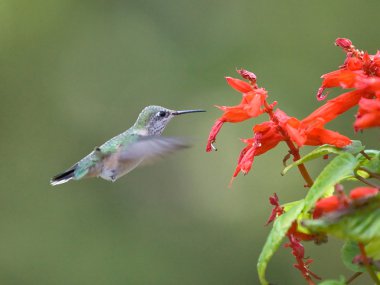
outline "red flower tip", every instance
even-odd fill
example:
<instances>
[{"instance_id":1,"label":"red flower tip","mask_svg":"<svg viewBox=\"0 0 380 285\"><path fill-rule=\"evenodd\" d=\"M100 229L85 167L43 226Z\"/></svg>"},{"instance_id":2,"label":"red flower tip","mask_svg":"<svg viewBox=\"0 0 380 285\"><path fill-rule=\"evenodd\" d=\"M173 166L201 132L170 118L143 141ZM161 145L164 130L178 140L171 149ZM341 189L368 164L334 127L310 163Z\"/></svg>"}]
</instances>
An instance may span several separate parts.
<instances>
[{"instance_id":1,"label":"red flower tip","mask_svg":"<svg viewBox=\"0 0 380 285\"><path fill-rule=\"evenodd\" d=\"M359 187L355 189L354 189L350 192L349 197L354 200L358 199L365 198L376 195L379 193L379 189L370 187Z\"/></svg>"},{"instance_id":2,"label":"red flower tip","mask_svg":"<svg viewBox=\"0 0 380 285\"><path fill-rule=\"evenodd\" d=\"M222 126L224 122L224 121L221 120L220 119L216 120L210 132L208 139L206 148L206 152L210 152L214 148L212 144L215 142L216 138L216 137Z\"/></svg>"},{"instance_id":3,"label":"red flower tip","mask_svg":"<svg viewBox=\"0 0 380 285\"><path fill-rule=\"evenodd\" d=\"M234 78L230 77L225 77L227 81L227 82L231 87L240 92L244 93L248 93L248 92L253 90L253 87L248 83L239 79Z\"/></svg>"},{"instance_id":4,"label":"red flower tip","mask_svg":"<svg viewBox=\"0 0 380 285\"><path fill-rule=\"evenodd\" d=\"M321 101L327 98L328 94L328 93L327 91L324 95L323 93L325 89L324 87L321 87L318 89L317 96L316 96L318 101Z\"/></svg>"},{"instance_id":5,"label":"red flower tip","mask_svg":"<svg viewBox=\"0 0 380 285\"><path fill-rule=\"evenodd\" d=\"M256 75L254 73L244 69L236 69L237 73L238 73L245 79L249 80L252 83L250 84L255 84L256 82Z\"/></svg>"},{"instance_id":6,"label":"red flower tip","mask_svg":"<svg viewBox=\"0 0 380 285\"><path fill-rule=\"evenodd\" d=\"M314 212L313 213L313 218L317 219L318 218L324 214L327 213L332 212L336 210L340 207L341 201L337 196L333 196L329 197L321 199L316 203Z\"/></svg>"},{"instance_id":7,"label":"red flower tip","mask_svg":"<svg viewBox=\"0 0 380 285\"><path fill-rule=\"evenodd\" d=\"M335 41L335 45L340 47L347 51L348 51L353 48L352 43L349 39L343 38L337 38Z\"/></svg>"}]
</instances>

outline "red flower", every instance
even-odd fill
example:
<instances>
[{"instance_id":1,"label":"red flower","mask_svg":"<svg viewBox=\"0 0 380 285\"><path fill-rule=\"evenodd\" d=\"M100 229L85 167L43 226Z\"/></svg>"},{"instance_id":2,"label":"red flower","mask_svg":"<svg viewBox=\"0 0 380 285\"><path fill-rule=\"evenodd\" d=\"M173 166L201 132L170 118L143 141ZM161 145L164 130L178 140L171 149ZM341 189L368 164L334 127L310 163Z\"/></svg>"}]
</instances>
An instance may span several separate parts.
<instances>
[{"instance_id":1,"label":"red flower","mask_svg":"<svg viewBox=\"0 0 380 285\"><path fill-rule=\"evenodd\" d=\"M352 91L340 95L337 97L328 101L323 105L317 109L308 116L302 120L302 124L310 124L316 121L322 121L322 125L326 124L334 119L351 108L357 105L362 95L362 91Z\"/></svg>"},{"instance_id":2,"label":"red flower","mask_svg":"<svg viewBox=\"0 0 380 285\"><path fill-rule=\"evenodd\" d=\"M354 71L345 69L342 69L325 74L320 77L324 79L321 86L318 91L317 96L317 100L322 100L326 98L327 94L323 95L324 90L328 88L337 87L339 86L345 89L352 88L362 88L366 87L365 82L366 77L363 71L357 70ZM353 66L350 64L351 60L349 60L348 63L346 61L346 66Z\"/></svg>"},{"instance_id":3,"label":"red flower","mask_svg":"<svg viewBox=\"0 0 380 285\"><path fill-rule=\"evenodd\" d=\"M247 93L253 90L253 87L248 83L239 79L234 78L230 77L225 77L227 81L228 84L233 88L238 91L242 93Z\"/></svg>"},{"instance_id":4,"label":"red flower","mask_svg":"<svg viewBox=\"0 0 380 285\"><path fill-rule=\"evenodd\" d=\"M325 144L329 144L334 145L338 147L343 147L347 145L351 144L351 140L348 138L336 132L324 129L324 124L328 122L329 118L329 113L320 112L320 114L313 115L312 114L304 120L300 121L295 118L287 116L285 113L278 109L277 108L275 115L279 122L279 126L284 130L286 130L287 134L293 142L294 141L300 148L304 145L312 145L312 146ZM326 118L323 118L325 114Z\"/></svg>"},{"instance_id":5,"label":"red flower","mask_svg":"<svg viewBox=\"0 0 380 285\"><path fill-rule=\"evenodd\" d=\"M311 115L304 120L300 121L293 117L289 117L286 113L279 109L274 112L272 120L257 125L253 127L254 134L254 138L242 140L248 145L241 151L238 161L237 166L233 175L233 179L241 172L247 174L250 170L255 157L260 155L275 147L279 142L289 139L294 142L300 147L307 145L313 146L325 144L330 144L342 148L352 143L350 139L336 132L330 130L324 129L324 124L328 122L333 116L330 106L323 111L318 111L316 115ZM339 99L336 105L339 106ZM339 114L339 111L334 112ZM326 116L325 120L323 116Z\"/></svg>"},{"instance_id":6,"label":"red flower","mask_svg":"<svg viewBox=\"0 0 380 285\"><path fill-rule=\"evenodd\" d=\"M242 80L229 77L226 77L227 83L233 88L238 91L243 93L242 95L242 99L239 105L233 106L216 106L225 113L215 122L215 123L211 130L206 147L206 151L208 152L212 150L212 143L215 143L216 137L222 126L226 122L235 123L244 121L245 120L256 117L263 113L265 111L262 107L267 96L266 90L262 88L258 88L256 85L252 85ZM249 74L248 74L245 76L254 76Z\"/></svg>"},{"instance_id":7,"label":"red flower","mask_svg":"<svg viewBox=\"0 0 380 285\"><path fill-rule=\"evenodd\" d=\"M352 200L362 199L363 198L367 198L379 194L379 189L371 187L359 187L354 189L350 192L349 198L343 193L345 192L340 191L335 195L325 198L323 198L316 202L315 207L313 214L313 219L317 219L325 214L337 211L352 206Z\"/></svg>"},{"instance_id":8,"label":"red flower","mask_svg":"<svg viewBox=\"0 0 380 285\"><path fill-rule=\"evenodd\" d=\"M359 108L354 126L355 130L360 130L373 127L380 127L380 99L370 99L362 98L359 103Z\"/></svg>"},{"instance_id":9,"label":"red flower","mask_svg":"<svg viewBox=\"0 0 380 285\"><path fill-rule=\"evenodd\" d=\"M301 232L298 228L298 222L296 221L294 221L288 231L288 235L292 235L296 238L301 241L306 241L317 240L317 235L312 234L308 234L304 232Z\"/></svg>"},{"instance_id":10,"label":"red flower","mask_svg":"<svg viewBox=\"0 0 380 285\"><path fill-rule=\"evenodd\" d=\"M354 189L350 192L349 197L354 200L358 199L365 198L376 195L379 193L379 189L370 187L359 187L355 189Z\"/></svg>"},{"instance_id":11,"label":"red flower","mask_svg":"<svg viewBox=\"0 0 380 285\"><path fill-rule=\"evenodd\" d=\"M215 140L217 135L221 128L224 122L219 119L217 120L216 120L210 132L207 143L206 150L208 152L212 150L212 144Z\"/></svg>"},{"instance_id":12,"label":"red flower","mask_svg":"<svg viewBox=\"0 0 380 285\"><path fill-rule=\"evenodd\" d=\"M316 202L315 208L313 214L313 218L316 219L323 215L324 214L332 212L338 210L341 206L341 199L338 198L340 197L335 196L331 196L329 197L320 199L320 200Z\"/></svg>"},{"instance_id":13,"label":"red flower","mask_svg":"<svg viewBox=\"0 0 380 285\"><path fill-rule=\"evenodd\" d=\"M380 77L380 53L378 52L374 55L369 55L368 53L357 50L349 39L339 38L336 41L336 45L343 48L343 50L348 54L344 64L338 70L322 75L323 80L322 84L317 93L318 100L322 100L328 95L322 95L325 89L339 86L345 89L350 88L361 89L363 90L367 88L370 83L369 79L373 77Z\"/></svg>"},{"instance_id":14,"label":"red flower","mask_svg":"<svg viewBox=\"0 0 380 285\"><path fill-rule=\"evenodd\" d=\"M284 138L278 131L277 125L273 121L268 121L261 124L254 126L253 130L255 134L253 138L243 140L247 145L241 152L239 157L237 166L233 175L233 178L238 175L240 171L246 174L250 171L254 158L254 157L262 154L275 147Z\"/></svg>"}]
</instances>

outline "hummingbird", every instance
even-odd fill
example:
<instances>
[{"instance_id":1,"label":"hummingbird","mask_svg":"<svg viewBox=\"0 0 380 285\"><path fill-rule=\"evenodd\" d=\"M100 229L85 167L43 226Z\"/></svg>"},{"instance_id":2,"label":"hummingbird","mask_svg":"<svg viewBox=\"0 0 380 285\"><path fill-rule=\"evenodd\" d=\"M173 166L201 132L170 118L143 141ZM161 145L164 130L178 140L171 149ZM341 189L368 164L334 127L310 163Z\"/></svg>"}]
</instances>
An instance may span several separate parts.
<instances>
[{"instance_id":1,"label":"hummingbird","mask_svg":"<svg viewBox=\"0 0 380 285\"><path fill-rule=\"evenodd\" d=\"M172 118L179 115L198 112L205 112L205 110L189 110L175 111L159 106L147 106L142 110L133 126L127 130L107 141L99 147L95 147L93 151L71 167L62 173L55 176L49 181L52 186L65 183L71 180L78 180L90 177L100 177L106 180L114 182L119 178L131 171L139 165L151 162L158 158L177 150L189 147L189 144L183 139L175 137L163 137L161 135L167 125Z\"/></svg>"}]
</instances>

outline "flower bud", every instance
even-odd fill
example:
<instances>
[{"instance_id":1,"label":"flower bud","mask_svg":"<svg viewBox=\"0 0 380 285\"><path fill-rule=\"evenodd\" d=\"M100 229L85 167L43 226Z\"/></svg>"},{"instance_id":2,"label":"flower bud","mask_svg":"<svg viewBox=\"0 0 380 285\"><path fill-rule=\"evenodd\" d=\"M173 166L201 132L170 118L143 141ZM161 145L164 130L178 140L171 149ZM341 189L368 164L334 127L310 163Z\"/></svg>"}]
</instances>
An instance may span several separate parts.
<instances>
[{"instance_id":1,"label":"flower bud","mask_svg":"<svg viewBox=\"0 0 380 285\"><path fill-rule=\"evenodd\" d=\"M335 45L336 45L344 49L344 50L348 50L352 47L352 43L349 39L343 38L337 38L335 41Z\"/></svg>"}]
</instances>

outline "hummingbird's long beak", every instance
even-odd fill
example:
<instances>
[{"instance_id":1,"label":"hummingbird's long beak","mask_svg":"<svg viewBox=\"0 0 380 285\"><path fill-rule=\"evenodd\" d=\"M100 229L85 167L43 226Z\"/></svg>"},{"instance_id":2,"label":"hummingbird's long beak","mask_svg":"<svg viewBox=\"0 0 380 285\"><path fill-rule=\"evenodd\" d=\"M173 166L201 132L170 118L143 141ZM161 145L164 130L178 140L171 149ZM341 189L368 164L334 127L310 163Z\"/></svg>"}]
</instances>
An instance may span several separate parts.
<instances>
[{"instance_id":1,"label":"hummingbird's long beak","mask_svg":"<svg viewBox=\"0 0 380 285\"><path fill-rule=\"evenodd\" d=\"M172 115L180 115L190 113L202 112L206 112L206 110L198 109L194 109L196 110L188 110L176 111L172 112Z\"/></svg>"}]
</instances>

